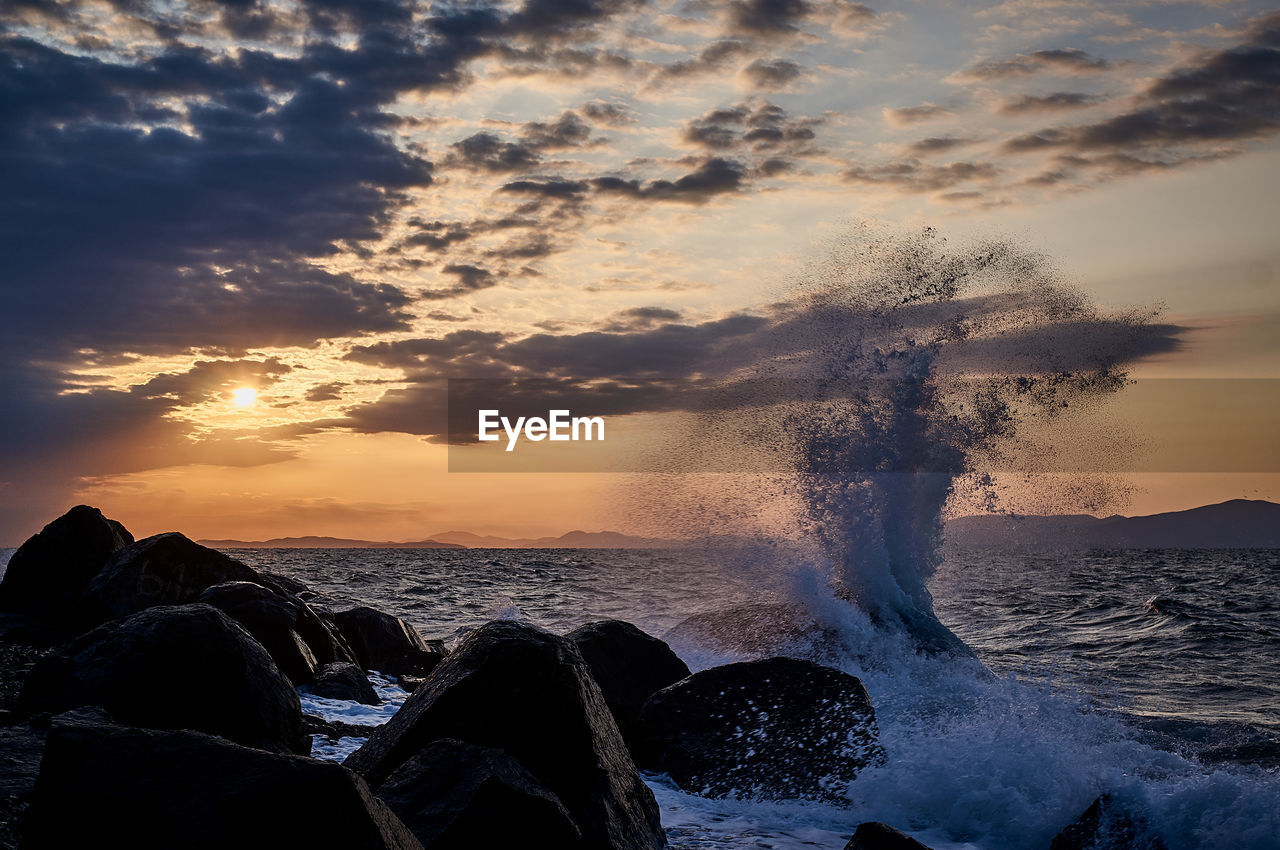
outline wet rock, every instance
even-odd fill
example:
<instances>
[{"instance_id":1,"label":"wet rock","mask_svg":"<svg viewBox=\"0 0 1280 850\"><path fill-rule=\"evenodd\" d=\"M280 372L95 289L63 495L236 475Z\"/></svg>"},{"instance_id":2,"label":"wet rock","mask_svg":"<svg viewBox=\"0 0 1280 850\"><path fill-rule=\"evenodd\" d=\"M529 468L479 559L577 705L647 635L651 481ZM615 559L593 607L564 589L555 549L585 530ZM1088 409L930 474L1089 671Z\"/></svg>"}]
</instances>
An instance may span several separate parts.
<instances>
[{"instance_id":1,"label":"wet rock","mask_svg":"<svg viewBox=\"0 0 1280 850\"><path fill-rule=\"evenodd\" d=\"M349 610L338 612L333 616L337 625L359 664L366 669L393 675L406 674L425 677L443 658L443 652L432 648L413 625L399 618L366 606L360 606Z\"/></svg>"},{"instance_id":2,"label":"wet rock","mask_svg":"<svg viewBox=\"0 0 1280 850\"><path fill-rule=\"evenodd\" d=\"M639 719L639 764L644 768L667 773L686 791L706 796L766 799L812 799L838 805L847 804L846 788L864 768L884 763L872 705L860 680L841 671L796 659L773 658L706 669L653 695L642 708Z\"/></svg>"},{"instance_id":3,"label":"wet rock","mask_svg":"<svg viewBox=\"0 0 1280 850\"><path fill-rule=\"evenodd\" d=\"M193 729L218 735L245 745L273 751L310 752L310 743L301 731L301 711L297 693L263 647L226 615L209 605L159 606L99 627L44 657L31 671L19 699L18 710L26 715L41 711L60 712L77 706L100 705L122 723L161 729Z\"/></svg>"},{"instance_id":4,"label":"wet rock","mask_svg":"<svg viewBox=\"0 0 1280 850\"><path fill-rule=\"evenodd\" d=\"M457 740L445 739L430 743L402 765L379 787L377 793L429 850L471 850L475 848L544 847L568 850L580 846L582 834L563 804L514 759L497 749L474 746Z\"/></svg>"},{"instance_id":5,"label":"wet rock","mask_svg":"<svg viewBox=\"0 0 1280 850\"><path fill-rule=\"evenodd\" d=\"M1094 801L1076 821L1065 828L1051 841L1050 850L1166 850L1166 845L1141 816L1135 813L1108 794L1103 794Z\"/></svg>"},{"instance_id":6,"label":"wet rock","mask_svg":"<svg viewBox=\"0 0 1280 850\"><path fill-rule=\"evenodd\" d=\"M606 620L585 625L569 633L567 637L574 642L590 668L628 744L632 743L636 718L643 703L654 693L690 675L690 669L664 642L647 634L632 624L617 620Z\"/></svg>"},{"instance_id":7,"label":"wet rock","mask_svg":"<svg viewBox=\"0 0 1280 850\"><path fill-rule=\"evenodd\" d=\"M853 836L846 846L844 850L929 850L929 848L902 832L886 824L878 822L864 822L856 830Z\"/></svg>"},{"instance_id":8,"label":"wet rock","mask_svg":"<svg viewBox=\"0 0 1280 850\"><path fill-rule=\"evenodd\" d=\"M0 728L0 848L7 850L18 847L22 822L35 784L47 731L30 724L19 724Z\"/></svg>"},{"instance_id":9,"label":"wet rock","mask_svg":"<svg viewBox=\"0 0 1280 850\"><path fill-rule=\"evenodd\" d=\"M368 705L379 705L381 701L365 672L354 664L340 662L325 665L316 676L311 692L317 696L333 699L356 701Z\"/></svg>"},{"instance_id":10,"label":"wet rock","mask_svg":"<svg viewBox=\"0 0 1280 850\"><path fill-rule=\"evenodd\" d=\"M336 740L345 737L351 737L365 739L372 733L374 727L349 723L333 720L327 720L317 715L303 713L302 718L304 732L309 735L321 735L332 740Z\"/></svg>"},{"instance_id":11,"label":"wet rock","mask_svg":"<svg viewBox=\"0 0 1280 850\"><path fill-rule=\"evenodd\" d=\"M23 614L69 627L75 624L77 603L82 592L111 556L134 541L132 536L119 522L106 518L97 508L81 505L73 508L26 541L11 557L0 585L0 610Z\"/></svg>"},{"instance_id":12,"label":"wet rock","mask_svg":"<svg viewBox=\"0 0 1280 850\"><path fill-rule=\"evenodd\" d=\"M361 779L339 765L251 749L195 732L147 730L81 722L69 723L54 720L27 819L23 848L128 847L132 850L170 850L176 848L219 850L237 847L337 847L350 850L421 850L421 845L387 807L372 794Z\"/></svg>"},{"instance_id":13,"label":"wet rock","mask_svg":"<svg viewBox=\"0 0 1280 850\"><path fill-rule=\"evenodd\" d=\"M124 617L155 606L193 603L208 587L228 582L261 582L260 576L250 567L217 551L197 544L176 531L145 538L119 550L107 561L86 587L83 600L85 617L95 624Z\"/></svg>"},{"instance_id":14,"label":"wet rock","mask_svg":"<svg viewBox=\"0 0 1280 850\"><path fill-rule=\"evenodd\" d=\"M583 834L584 847L647 850L666 846L656 802L637 772L608 707L583 658L572 642L521 622L494 621L474 631L431 674L387 724L377 729L366 743L344 763L363 774L376 787L431 742L447 738L505 751L562 802Z\"/></svg>"}]
</instances>

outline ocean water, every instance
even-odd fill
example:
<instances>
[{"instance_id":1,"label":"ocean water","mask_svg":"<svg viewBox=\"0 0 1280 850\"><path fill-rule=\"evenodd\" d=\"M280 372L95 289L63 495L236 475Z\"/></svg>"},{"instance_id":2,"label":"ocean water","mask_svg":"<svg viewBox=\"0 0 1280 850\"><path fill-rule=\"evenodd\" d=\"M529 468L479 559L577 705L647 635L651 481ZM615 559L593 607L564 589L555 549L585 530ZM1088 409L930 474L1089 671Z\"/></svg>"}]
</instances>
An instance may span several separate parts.
<instances>
[{"instance_id":1,"label":"ocean water","mask_svg":"<svg viewBox=\"0 0 1280 850\"><path fill-rule=\"evenodd\" d=\"M452 641L495 616L521 618L560 633L594 619L618 616L660 636L691 614L774 600L802 604L838 641L823 659L862 677L873 699L889 759L885 767L864 772L848 789L849 807L706 800L682 793L661 776L648 777L676 848L842 847L858 822L870 819L892 822L936 848L1043 848L1101 792L1110 792L1143 813L1172 848L1278 848L1280 839L1280 551L1100 551L1046 555L979 552L949 555L929 583L938 617L975 652L976 658L921 655L904 635L879 628L803 570L762 571L760 565L700 551L515 550L245 550L232 553L253 565L300 578L336 606L365 602L403 616L428 636ZM348 722L383 722L387 711L344 705L308 708ZM694 669L741 658L731 651L677 646ZM316 755L340 759L360 742L346 739ZM814 649L801 641L780 650L804 656Z\"/></svg>"}]
</instances>

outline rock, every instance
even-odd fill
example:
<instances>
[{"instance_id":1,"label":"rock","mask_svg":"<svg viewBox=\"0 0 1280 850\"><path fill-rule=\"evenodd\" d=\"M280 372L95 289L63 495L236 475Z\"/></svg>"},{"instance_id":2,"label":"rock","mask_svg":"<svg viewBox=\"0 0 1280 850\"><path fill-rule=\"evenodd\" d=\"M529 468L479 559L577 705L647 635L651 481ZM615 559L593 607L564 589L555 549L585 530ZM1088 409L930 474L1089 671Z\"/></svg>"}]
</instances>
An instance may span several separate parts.
<instances>
[{"instance_id":1,"label":"rock","mask_svg":"<svg viewBox=\"0 0 1280 850\"><path fill-rule=\"evenodd\" d=\"M209 587L227 582L261 582L261 577L250 567L221 553L195 543L176 531L145 538L117 551L87 585L84 593L83 606L87 620L95 625L113 619L119 619L154 606L183 604L193 602Z\"/></svg>"},{"instance_id":2,"label":"rock","mask_svg":"<svg viewBox=\"0 0 1280 850\"><path fill-rule=\"evenodd\" d=\"M34 665L48 653L47 649L31 646L24 643L11 643L7 641L0 641L0 710L10 710L15 705L25 681Z\"/></svg>"},{"instance_id":3,"label":"rock","mask_svg":"<svg viewBox=\"0 0 1280 850\"><path fill-rule=\"evenodd\" d=\"M875 822L863 822L856 830L853 836L846 846L844 850L930 850L926 846L900 831L883 823Z\"/></svg>"},{"instance_id":4,"label":"rock","mask_svg":"<svg viewBox=\"0 0 1280 850\"><path fill-rule=\"evenodd\" d=\"M326 664L353 661L353 656L343 640L334 634L306 602L282 590L274 590L252 582L237 581L211 586L200 595L198 601L212 605L237 621L269 651L279 667L296 684L311 683L320 667Z\"/></svg>"},{"instance_id":5,"label":"rock","mask_svg":"<svg viewBox=\"0 0 1280 850\"><path fill-rule=\"evenodd\" d=\"M317 715L303 713L303 730L309 735L320 735L335 741L341 738L348 737L367 739L373 731L374 727L366 725L359 725L333 720L327 720Z\"/></svg>"},{"instance_id":6,"label":"rock","mask_svg":"<svg viewBox=\"0 0 1280 850\"><path fill-rule=\"evenodd\" d=\"M811 799L838 805L849 803L844 791L863 768L884 763L872 704L859 678L803 660L773 658L706 669L653 695L642 708L638 725L640 766L669 774L685 791L706 796L769 799Z\"/></svg>"},{"instance_id":7,"label":"rock","mask_svg":"<svg viewBox=\"0 0 1280 850\"><path fill-rule=\"evenodd\" d=\"M432 649L414 626L401 619L366 606L360 606L349 610L338 612L334 615L338 627L362 668L393 675L407 674L421 676L428 674L443 657L443 653Z\"/></svg>"},{"instance_id":8,"label":"rock","mask_svg":"<svg viewBox=\"0 0 1280 850\"><path fill-rule=\"evenodd\" d=\"M617 620L606 620L585 625L569 633L567 637L574 642L586 661L610 708L625 739L630 746L634 737L634 724L641 706L654 693L690 675L690 669L664 642L647 634L631 624Z\"/></svg>"},{"instance_id":9,"label":"rock","mask_svg":"<svg viewBox=\"0 0 1280 850\"><path fill-rule=\"evenodd\" d=\"M309 740L302 733L300 704L296 691L262 646L226 615L209 605L160 606L99 627L44 657L31 671L19 699L17 708L25 715L43 711L57 712L78 706L100 705L121 723L161 729L192 729L219 735L245 745L273 751L310 752Z\"/></svg>"},{"instance_id":10,"label":"rock","mask_svg":"<svg viewBox=\"0 0 1280 850\"><path fill-rule=\"evenodd\" d=\"M1103 794L1094 801L1077 820L1062 830L1051 842L1050 850L1166 850L1166 845L1141 816L1129 810L1108 794Z\"/></svg>"},{"instance_id":11,"label":"rock","mask_svg":"<svg viewBox=\"0 0 1280 850\"><path fill-rule=\"evenodd\" d=\"M431 674L386 725L382 726L345 762L378 787L403 764L433 741L451 738L502 750L515 759L563 803L584 835L584 847L641 850L666 846L655 798L639 777L607 704L573 642L515 621L494 621L474 631Z\"/></svg>"},{"instance_id":12,"label":"rock","mask_svg":"<svg viewBox=\"0 0 1280 850\"><path fill-rule=\"evenodd\" d=\"M385 805L374 797L361 779L339 765L247 748L203 734L185 731L155 731L79 722L67 723L54 720L28 815L23 847L29 850L77 847L127 847L138 850L178 848L220 850L231 847L338 847L348 850L421 850L421 845Z\"/></svg>"},{"instance_id":13,"label":"rock","mask_svg":"<svg viewBox=\"0 0 1280 850\"><path fill-rule=\"evenodd\" d=\"M356 701L368 705L379 705L381 701L365 672L354 664L342 662L325 665L317 675L311 691L314 695L332 699Z\"/></svg>"},{"instance_id":14,"label":"rock","mask_svg":"<svg viewBox=\"0 0 1280 850\"><path fill-rule=\"evenodd\" d=\"M35 784L47 732L29 724L19 724L0 728L0 848L7 850L18 847L22 819L29 804L31 794Z\"/></svg>"},{"instance_id":15,"label":"rock","mask_svg":"<svg viewBox=\"0 0 1280 850\"><path fill-rule=\"evenodd\" d=\"M66 626L74 625L79 597L90 581L113 554L133 542L133 537L120 523L107 518L96 508L79 505L47 525L12 554L0 585L0 610L24 614Z\"/></svg>"},{"instance_id":16,"label":"rock","mask_svg":"<svg viewBox=\"0 0 1280 850\"><path fill-rule=\"evenodd\" d=\"M474 746L457 740L445 739L430 743L402 765L379 787L377 794L430 850L470 850L474 848L545 847L566 850L579 846L582 834L563 804L514 759L497 749Z\"/></svg>"}]
</instances>

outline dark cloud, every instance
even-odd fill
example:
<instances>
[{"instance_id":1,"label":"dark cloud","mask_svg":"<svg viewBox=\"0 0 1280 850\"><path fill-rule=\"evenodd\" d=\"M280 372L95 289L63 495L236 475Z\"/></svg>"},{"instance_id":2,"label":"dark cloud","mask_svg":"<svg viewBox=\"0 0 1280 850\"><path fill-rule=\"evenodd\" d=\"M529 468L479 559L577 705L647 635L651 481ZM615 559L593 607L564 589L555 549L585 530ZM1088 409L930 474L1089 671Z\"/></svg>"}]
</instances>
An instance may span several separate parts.
<instances>
[{"instance_id":1,"label":"dark cloud","mask_svg":"<svg viewBox=\"0 0 1280 850\"><path fill-rule=\"evenodd\" d=\"M629 308L616 313L608 318L601 329L610 332L619 332L649 329L661 324L679 322L682 317L681 312L670 308L655 306Z\"/></svg>"},{"instance_id":2,"label":"dark cloud","mask_svg":"<svg viewBox=\"0 0 1280 850\"><path fill-rule=\"evenodd\" d=\"M623 105L597 100L593 100L583 105L581 112L593 122L610 126L623 126L635 123L635 118L631 111Z\"/></svg>"},{"instance_id":3,"label":"dark cloud","mask_svg":"<svg viewBox=\"0 0 1280 850\"><path fill-rule=\"evenodd\" d=\"M1096 73L1113 69L1113 64L1106 60L1094 57L1082 50L1074 48L1041 50L1001 60L992 60L981 62L959 73L957 78L984 81L998 80L1041 73L1074 74Z\"/></svg>"},{"instance_id":4,"label":"dark cloud","mask_svg":"<svg viewBox=\"0 0 1280 850\"><path fill-rule=\"evenodd\" d=\"M720 71L730 62L754 54L756 49L753 45L745 41L736 39L722 39L711 43L701 49L696 57L671 63L662 67L655 76L654 83L658 85L673 81Z\"/></svg>"},{"instance_id":5,"label":"dark cloud","mask_svg":"<svg viewBox=\"0 0 1280 850\"><path fill-rule=\"evenodd\" d=\"M448 264L441 269L441 273L458 278L456 283L450 286L429 290L423 293L421 297L428 300L438 300L461 296L492 287L497 285L497 276L491 271L485 268L468 264Z\"/></svg>"},{"instance_id":6,"label":"dark cloud","mask_svg":"<svg viewBox=\"0 0 1280 850\"><path fill-rule=\"evenodd\" d=\"M611 317L605 330L561 334L541 333L519 338L492 332L454 332L443 337L381 343L352 350L351 359L404 371L408 386L388 392L381 400L355 408L348 419L334 423L360 431L402 431L444 441L450 425L444 414L446 389L451 400L468 381L480 381L475 390L488 402L500 400L505 414L545 414L549 398L575 411L601 415L645 412L725 410L810 397L820 379L808 372L838 339L848 339L851 328L876 328L875 308L819 301L778 305L766 316L737 315L695 324L681 324L675 311L660 307L637 308ZM1071 301L1055 307L1036 294L1027 292L897 305L891 334L913 336L960 318L972 328L941 350L936 366L942 374L1060 374L1100 368L1177 348L1179 327L1146 323L1126 316L1101 317ZM452 424L453 434L464 443L474 437L474 405ZM927 281L934 272L950 278L958 269L946 263L934 270L916 269Z\"/></svg>"},{"instance_id":7,"label":"dark cloud","mask_svg":"<svg viewBox=\"0 0 1280 850\"><path fill-rule=\"evenodd\" d=\"M925 103L917 106L885 109L884 116L889 123L898 126L906 126L954 114L951 109L932 103Z\"/></svg>"},{"instance_id":8,"label":"dark cloud","mask_svg":"<svg viewBox=\"0 0 1280 850\"><path fill-rule=\"evenodd\" d=\"M789 157L810 155L818 152L813 144L816 137L814 128L821 123L820 119L791 117L784 109L766 101L754 101L714 110L687 123L681 137L687 143L710 150L724 152L732 151L742 155L758 154L767 157L766 162L754 163L752 170L774 176L791 168Z\"/></svg>"},{"instance_id":9,"label":"dark cloud","mask_svg":"<svg viewBox=\"0 0 1280 850\"><path fill-rule=\"evenodd\" d=\"M580 198L590 189L588 182L559 178L523 180L510 182L502 186L499 191L506 193L537 196L537 197L570 200Z\"/></svg>"},{"instance_id":10,"label":"dark cloud","mask_svg":"<svg viewBox=\"0 0 1280 850\"><path fill-rule=\"evenodd\" d=\"M524 142L509 142L490 132L479 132L451 145L452 154L445 162L451 166L494 172L518 172L532 169L541 163L541 156L535 147Z\"/></svg>"},{"instance_id":11,"label":"dark cloud","mask_svg":"<svg viewBox=\"0 0 1280 850\"><path fill-rule=\"evenodd\" d=\"M721 157L712 157L705 160L693 171L673 181L663 180L642 181L617 177L598 177L590 182L598 193L654 201L668 201L701 205L719 195L737 193L743 189L747 173L746 168L739 162Z\"/></svg>"},{"instance_id":12,"label":"dark cloud","mask_svg":"<svg viewBox=\"0 0 1280 850\"><path fill-rule=\"evenodd\" d=\"M1056 92L1046 95L1022 95L1005 100L997 109L1001 114L1010 115L1069 110L1093 105L1101 100L1101 96L1077 92Z\"/></svg>"},{"instance_id":13,"label":"dark cloud","mask_svg":"<svg viewBox=\"0 0 1280 850\"><path fill-rule=\"evenodd\" d=\"M945 189L974 180L988 180L994 178L999 172L997 168L989 163L975 162L955 162L938 166L926 164L914 159L907 159L869 167L856 165L844 171L841 176L848 182L890 186L904 192L930 192Z\"/></svg>"},{"instance_id":14,"label":"dark cloud","mask_svg":"<svg viewBox=\"0 0 1280 850\"><path fill-rule=\"evenodd\" d=\"M339 400L342 396L342 390L346 388L346 384L341 382L331 382L315 386L309 389L305 395L305 400L313 402Z\"/></svg>"},{"instance_id":15,"label":"dark cloud","mask_svg":"<svg viewBox=\"0 0 1280 850\"><path fill-rule=\"evenodd\" d=\"M945 152L974 143L973 139L950 136L932 137L919 140L908 145L908 151L917 154L926 155Z\"/></svg>"},{"instance_id":16,"label":"dark cloud","mask_svg":"<svg viewBox=\"0 0 1280 850\"><path fill-rule=\"evenodd\" d=\"M798 31L800 25L813 13L813 5L807 0L734 0L729 5L730 24L734 31L745 35L769 37L790 34Z\"/></svg>"},{"instance_id":17,"label":"dark cloud","mask_svg":"<svg viewBox=\"0 0 1280 850\"><path fill-rule=\"evenodd\" d=\"M1274 135L1280 128L1280 13L1255 20L1246 38L1238 45L1206 55L1157 79L1140 95L1136 107L1090 124L1053 127L1010 139L1005 145L1006 151L1019 152L1054 149L1084 157L1088 163L1101 166L1109 173L1166 168L1231 155L1217 146Z\"/></svg>"},{"instance_id":18,"label":"dark cloud","mask_svg":"<svg viewBox=\"0 0 1280 850\"><path fill-rule=\"evenodd\" d=\"M777 90L785 87L803 75L803 68L798 64L789 60L779 59L768 60L757 59L742 69L742 73L756 90Z\"/></svg>"}]
</instances>

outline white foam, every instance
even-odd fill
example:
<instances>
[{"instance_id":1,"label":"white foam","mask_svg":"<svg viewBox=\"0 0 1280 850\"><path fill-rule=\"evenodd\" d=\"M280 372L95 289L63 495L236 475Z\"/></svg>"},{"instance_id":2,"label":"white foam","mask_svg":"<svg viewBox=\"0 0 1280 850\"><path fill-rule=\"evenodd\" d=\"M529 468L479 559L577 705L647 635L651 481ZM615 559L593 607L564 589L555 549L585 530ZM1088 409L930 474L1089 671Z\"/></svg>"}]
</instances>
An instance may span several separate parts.
<instances>
[{"instance_id":1,"label":"white foam","mask_svg":"<svg viewBox=\"0 0 1280 850\"><path fill-rule=\"evenodd\" d=\"M301 686L297 689L304 713L317 715L327 720L362 726L377 726L387 722L410 695L390 677L375 671L369 671L368 676L381 701L380 705L372 706L353 701L333 699L314 695L309 687Z\"/></svg>"}]
</instances>

